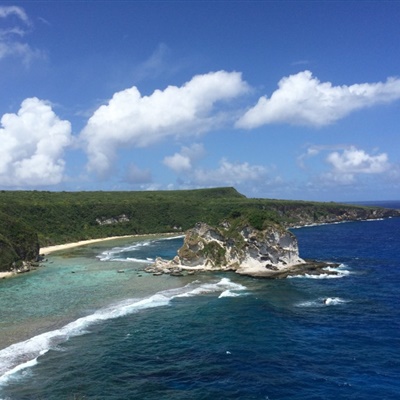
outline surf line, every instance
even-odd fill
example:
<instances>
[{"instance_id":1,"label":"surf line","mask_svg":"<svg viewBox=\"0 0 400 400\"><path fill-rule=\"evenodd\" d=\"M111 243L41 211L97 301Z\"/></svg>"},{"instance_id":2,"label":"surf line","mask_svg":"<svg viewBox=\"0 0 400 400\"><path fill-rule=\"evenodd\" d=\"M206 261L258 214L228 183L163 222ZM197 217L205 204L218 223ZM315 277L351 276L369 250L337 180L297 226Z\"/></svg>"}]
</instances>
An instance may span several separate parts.
<instances>
[{"instance_id":1,"label":"surf line","mask_svg":"<svg viewBox=\"0 0 400 400\"><path fill-rule=\"evenodd\" d=\"M232 295L228 297L233 297L235 292L247 290L245 286L233 282L227 278L223 278L219 281L214 283L203 283L196 281L188 284L183 287L158 292L151 296L141 299L131 299L125 300L115 305L99 310L94 313L71 322L61 328L40 334L25 341L16 343L0 351L0 386L6 385L15 374L27 368L35 366L38 362L38 358L42 356L52 349L56 349L58 345L67 341L71 338L77 336L90 333L88 328L97 323L135 313L146 309L158 307L167 306L173 298L177 298L192 297L215 292L225 293L224 298L229 290Z\"/></svg>"}]
</instances>

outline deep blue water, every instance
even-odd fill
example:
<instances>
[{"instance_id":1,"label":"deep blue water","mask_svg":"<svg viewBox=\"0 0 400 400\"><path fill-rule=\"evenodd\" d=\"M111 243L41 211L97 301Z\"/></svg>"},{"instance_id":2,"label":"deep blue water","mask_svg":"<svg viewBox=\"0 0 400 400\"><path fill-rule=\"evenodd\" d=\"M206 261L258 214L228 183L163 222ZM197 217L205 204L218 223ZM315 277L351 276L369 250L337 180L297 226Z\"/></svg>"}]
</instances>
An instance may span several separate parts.
<instances>
[{"instance_id":1,"label":"deep blue water","mask_svg":"<svg viewBox=\"0 0 400 400\"><path fill-rule=\"evenodd\" d=\"M207 274L181 278L140 277L134 266L124 274L110 274L110 279L124 279L112 302L107 298L102 306L92 303L89 310L82 305L80 321L71 315L74 327L62 323L63 331L57 335L53 331L43 348L43 355L31 358L30 366L0 378L0 398L13 400L32 399L267 399L400 399L400 219L394 218L380 221L347 223L295 229L302 257L337 262L343 271L342 278L330 279L293 278L281 280L266 280L243 277L233 274ZM176 239L159 243L129 244L112 248L91 249L90 254L97 254L97 264L85 265L78 269L78 254L67 259L54 259L54 263L74 264L75 271L84 273L93 268L119 268L129 262L110 260L154 258L159 244L164 254L172 255L181 242ZM2 349L0 357L6 352L27 350L28 342L19 347ZM135 297L127 296L131 286L146 291ZM31 346L37 346L38 337L34 336ZM71 279L70 286L79 284Z\"/></svg>"}]
</instances>

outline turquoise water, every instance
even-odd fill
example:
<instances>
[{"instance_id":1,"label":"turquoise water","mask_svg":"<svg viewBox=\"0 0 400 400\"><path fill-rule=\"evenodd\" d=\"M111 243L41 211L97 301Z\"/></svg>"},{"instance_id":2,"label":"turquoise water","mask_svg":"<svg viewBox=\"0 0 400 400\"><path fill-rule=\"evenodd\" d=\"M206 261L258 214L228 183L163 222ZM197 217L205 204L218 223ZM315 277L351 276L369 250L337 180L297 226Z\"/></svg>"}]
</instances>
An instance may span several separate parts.
<instances>
[{"instance_id":1,"label":"turquoise water","mask_svg":"<svg viewBox=\"0 0 400 400\"><path fill-rule=\"evenodd\" d=\"M233 273L176 277L147 275L140 270L159 252L172 257L182 240L104 243L53 255L46 266L35 273L0 282L0 299L5 316L1 323L0 399L14 400L33 399L234 399L400 399L400 311L398 306L400 298L400 218L372 222L360 222L296 229L302 256L341 263L341 278L329 279L293 278L281 280L265 280L239 276Z\"/></svg>"},{"instance_id":2,"label":"turquoise water","mask_svg":"<svg viewBox=\"0 0 400 400\"><path fill-rule=\"evenodd\" d=\"M60 251L49 256L43 267L34 272L20 275L15 278L0 281L0 297L1 311L0 334L0 349L18 341L27 339L53 328L58 328L69 322L86 315L104 306L132 297L139 298L152 294L159 289L174 287L179 283L168 275L156 278L141 271L151 262L145 259L141 262L130 262L122 261L102 262L103 253L117 246L128 248L140 243L139 247L152 248L147 244L161 243L161 247L165 246L164 241L171 245L174 250L182 244L182 238L177 239L156 241L149 239L139 242L125 239L109 241L65 251ZM125 273L117 273L121 269Z\"/></svg>"}]
</instances>

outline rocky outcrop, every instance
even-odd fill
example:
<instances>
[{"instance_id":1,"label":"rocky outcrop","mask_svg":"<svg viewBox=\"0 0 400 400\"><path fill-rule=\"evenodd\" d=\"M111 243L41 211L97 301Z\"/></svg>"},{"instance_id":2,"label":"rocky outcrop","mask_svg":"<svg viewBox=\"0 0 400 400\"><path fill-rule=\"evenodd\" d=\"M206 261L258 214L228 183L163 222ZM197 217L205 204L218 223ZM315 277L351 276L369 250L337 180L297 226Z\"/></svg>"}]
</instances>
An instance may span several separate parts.
<instances>
[{"instance_id":1,"label":"rocky outcrop","mask_svg":"<svg viewBox=\"0 0 400 400\"><path fill-rule=\"evenodd\" d=\"M108 217L102 217L96 218L96 223L99 225L112 225L124 222L128 222L131 220L130 219L127 215L123 214L116 217L106 218Z\"/></svg>"},{"instance_id":2,"label":"rocky outcrop","mask_svg":"<svg viewBox=\"0 0 400 400\"><path fill-rule=\"evenodd\" d=\"M167 272L183 270L222 271L232 270L240 274L261 277L280 277L293 269L299 270L300 265L302 270L306 271L309 263L299 257L297 238L290 232L278 225L270 225L267 229L258 230L248 225L233 227L227 222L225 222L217 228L204 223L198 223L194 228L187 231L183 246L179 249L178 254L173 260L169 261L158 258L152 268L152 272ZM316 270L316 264L312 262L312 268Z\"/></svg>"}]
</instances>

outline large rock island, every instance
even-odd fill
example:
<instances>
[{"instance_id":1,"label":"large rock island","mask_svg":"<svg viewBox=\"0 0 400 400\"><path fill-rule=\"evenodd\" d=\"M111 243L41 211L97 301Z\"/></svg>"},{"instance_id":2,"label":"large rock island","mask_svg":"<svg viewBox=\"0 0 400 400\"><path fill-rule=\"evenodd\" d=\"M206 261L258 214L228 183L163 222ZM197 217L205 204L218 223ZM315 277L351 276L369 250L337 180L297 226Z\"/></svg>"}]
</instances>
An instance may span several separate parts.
<instances>
[{"instance_id":1,"label":"large rock island","mask_svg":"<svg viewBox=\"0 0 400 400\"><path fill-rule=\"evenodd\" d=\"M164 260L158 257L155 263L148 271L155 273L167 273L178 274L181 270L194 271L234 271L239 274L247 275L256 277L279 278L285 277L291 274L302 274L307 273L312 274L321 272L328 273L322 269L328 265L324 263L306 261L300 258L297 240L294 234L277 224L269 224L265 229L259 230L247 224L237 226L225 221L217 227L213 227L205 223L197 223L193 229L188 230L185 236L184 243L173 260Z\"/></svg>"}]
</instances>

